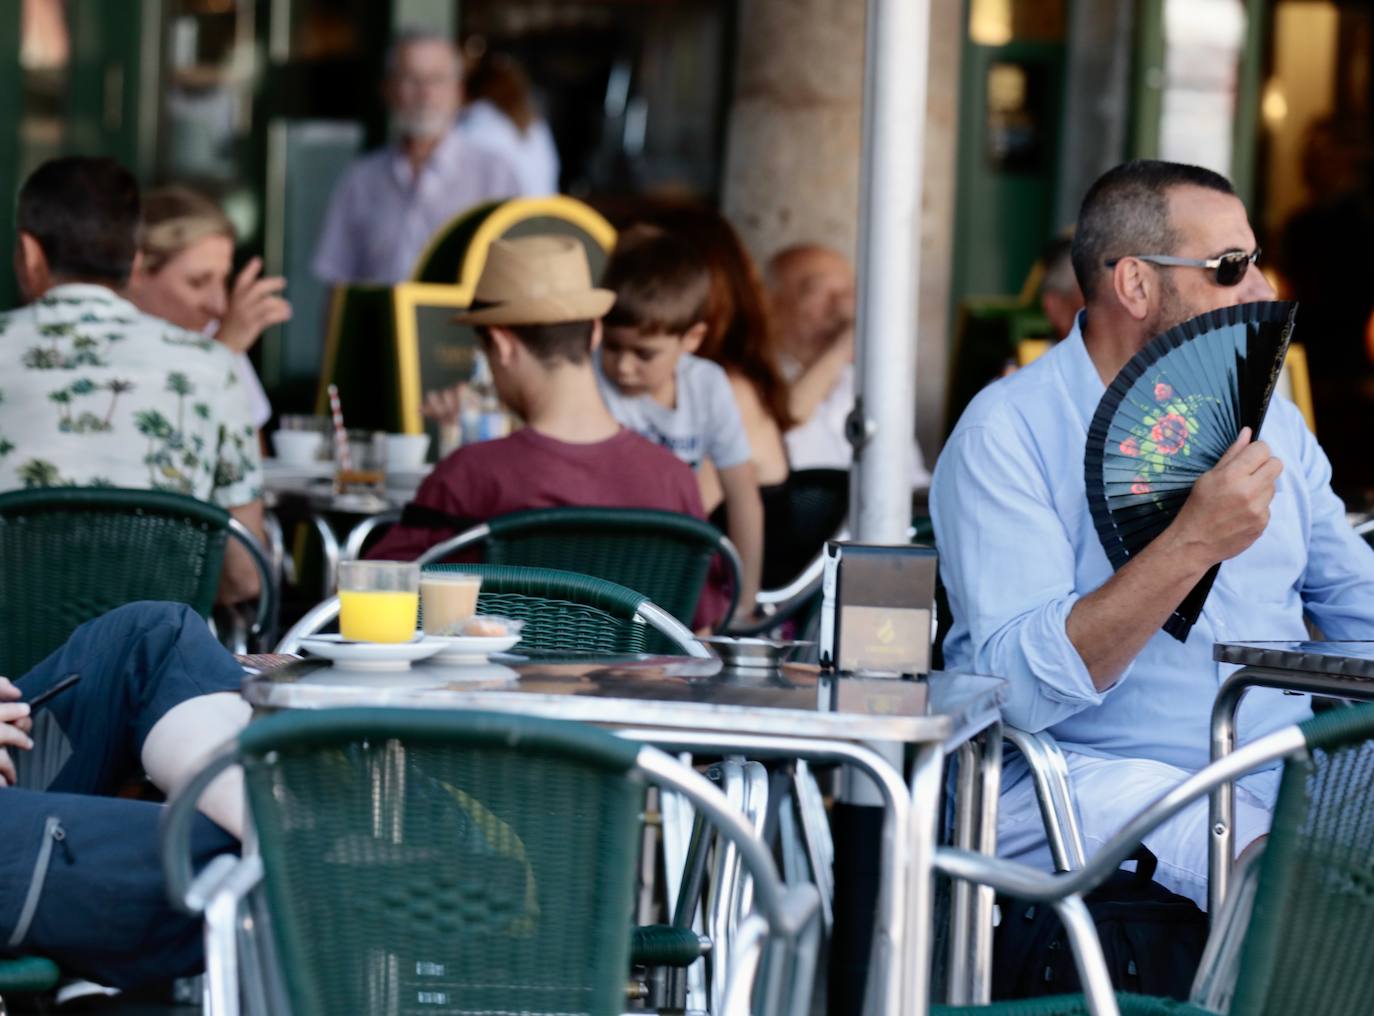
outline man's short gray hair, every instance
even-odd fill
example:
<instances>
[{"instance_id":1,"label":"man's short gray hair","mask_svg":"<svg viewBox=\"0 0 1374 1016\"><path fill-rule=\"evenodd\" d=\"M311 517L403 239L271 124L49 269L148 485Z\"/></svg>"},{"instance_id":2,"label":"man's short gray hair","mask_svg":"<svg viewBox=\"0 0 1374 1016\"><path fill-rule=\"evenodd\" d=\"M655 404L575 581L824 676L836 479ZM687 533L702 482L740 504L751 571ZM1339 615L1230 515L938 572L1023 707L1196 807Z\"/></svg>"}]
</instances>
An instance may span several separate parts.
<instances>
[{"instance_id":1,"label":"man's short gray hair","mask_svg":"<svg viewBox=\"0 0 1374 1016\"><path fill-rule=\"evenodd\" d=\"M454 55L455 63L460 77L462 72L462 60L461 53L451 37L432 29L412 27L399 30L393 37L387 49L384 63L385 73L388 78L392 77L397 69L401 50L410 45L421 43L436 43L448 47Z\"/></svg>"},{"instance_id":2,"label":"man's short gray hair","mask_svg":"<svg viewBox=\"0 0 1374 1016\"><path fill-rule=\"evenodd\" d=\"M1195 166L1156 160L1135 160L1117 166L1103 174L1090 188L1081 207L1072 244L1072 263L1085 299L1092 301L1108 260L1144 254L1167 255L1175 253L1178 239L1169 217L1168 191L1177 186L1194 186L1234 196L1234 189L1226 178L1211 170Z\"/></svg>"}]
</instances>

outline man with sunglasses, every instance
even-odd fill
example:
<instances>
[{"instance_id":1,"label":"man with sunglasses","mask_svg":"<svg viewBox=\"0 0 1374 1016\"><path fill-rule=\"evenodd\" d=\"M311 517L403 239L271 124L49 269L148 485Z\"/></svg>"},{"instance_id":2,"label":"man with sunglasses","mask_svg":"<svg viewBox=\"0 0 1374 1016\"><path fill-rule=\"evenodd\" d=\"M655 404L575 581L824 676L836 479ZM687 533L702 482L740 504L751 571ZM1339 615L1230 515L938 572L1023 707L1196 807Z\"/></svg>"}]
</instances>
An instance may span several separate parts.
<instances>
[{"instance_id":1,"label":"man with sunglasses","mask_svg":"<svg viewBox=\"0 0 1374 1016\"><path fill-rule=\"evenodd\" d=\"M1206 311L1275 297L1256 264L1259 253L1244 207L1226 179L1206 169L1155 161L1136 161L1111 169L1088 190L1075 231L1071 259L1087 303L1069 336L1035 363L986 389L969 405L944 450L935 473L930 502L954 621L944 647L947 667L1008 678L1007 721L1026 730L1050 730L1066 752L1089 853L1108 839L1136 812L1208 762L1210 709L1219 685L1232 669L1211 660L1214 641L1307 638L1304 612L1332 639L1374 639L1374 553L1353 533L1331 488L1329 463L1291 401L1275 396L1258 441L1245 430L1217 466L1200 478L1173 524L1123 569L1113 571L1094 529L1085 491L1084 456L1088 426L1107 384L1154 335ZM1206 906L1207 804L1203 799L1145 841L1160 861L1156 879ZM1050 869L1050 859L1029 776L1018 759L1005 773L999 836L1003 854ZM1247 741L1310 715L1308 699L1255 689L1240 712L1240 737ZM1276 788L1276 769L1239 781L1236 840L1243 847L1266 832ZM1160 630L1166 617L1211 565L1225 561L1198 624L1183 644Z\"/></svg>"}]
</instances>

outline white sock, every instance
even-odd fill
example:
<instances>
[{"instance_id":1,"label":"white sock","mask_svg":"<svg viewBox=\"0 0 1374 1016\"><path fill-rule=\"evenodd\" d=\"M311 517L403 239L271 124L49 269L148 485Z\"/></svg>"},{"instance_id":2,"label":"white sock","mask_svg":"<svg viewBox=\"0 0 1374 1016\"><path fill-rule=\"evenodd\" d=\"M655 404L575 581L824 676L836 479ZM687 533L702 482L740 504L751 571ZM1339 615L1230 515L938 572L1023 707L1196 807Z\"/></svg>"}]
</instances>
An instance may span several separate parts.
<instances>
[{"instance_id":1,"label":"white sock","mask_svg":"<svg viewBox=\"0 0 1374 1016\"><path fill-rule=\"evenodd\" d=\"M203 767L204 763L245 726L251 717L251 707L237 693L225 692L190 698L172 708L153 726L144 742L141 759L149 779L170 798L188 780ZM232 835L242 838L244 799L242 771L236 766L217 777L203 793L197 805L198 809Z\"/></svg>"}]
</instances>

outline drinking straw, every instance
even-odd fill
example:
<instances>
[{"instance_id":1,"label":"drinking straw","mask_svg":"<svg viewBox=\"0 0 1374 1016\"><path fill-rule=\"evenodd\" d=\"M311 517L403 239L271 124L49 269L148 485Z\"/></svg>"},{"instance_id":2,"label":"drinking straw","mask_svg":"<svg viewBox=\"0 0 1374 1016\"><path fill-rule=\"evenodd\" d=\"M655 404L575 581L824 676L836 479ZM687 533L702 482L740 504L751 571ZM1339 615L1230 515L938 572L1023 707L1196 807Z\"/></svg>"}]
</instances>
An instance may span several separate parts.
<instances>
[{"instance_id":1,"label":"drinking straw","mask_svg":"<svg viewBox=\"0 0 1374 1016\"><path fill-rule=\"evenodd\" d=\"M330 384L327 389L332 413L336 448L342 470L349 471L353 469L347 433L345 427L338 390L336 384Z\"/></svg>"}]
</instances>

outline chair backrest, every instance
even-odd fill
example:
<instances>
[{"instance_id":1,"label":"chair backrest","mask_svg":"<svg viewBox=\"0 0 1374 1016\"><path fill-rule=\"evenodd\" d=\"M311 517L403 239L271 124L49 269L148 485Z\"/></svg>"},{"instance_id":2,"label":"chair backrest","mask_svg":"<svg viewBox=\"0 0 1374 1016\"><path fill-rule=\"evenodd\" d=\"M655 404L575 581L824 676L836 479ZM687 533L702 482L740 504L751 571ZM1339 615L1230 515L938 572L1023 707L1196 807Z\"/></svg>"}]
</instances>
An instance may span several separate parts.
<instances>
[{"instance_id":1,"label":"chair backrest","mask_svg":"<svg viewBox=\"0 0 1374 1016\"><path fill-rule=\"evenodd\" d=\"M1255 903L1246 935L1232 1014L1286 1014L1312 1009L1328 1016L1368 1013L1374 989L1374 869L1374 704L1323 712L1301 725L1309 748L1308 756L1286 762L1270 834L1262 857Z\"/></svg>"},{"instance_id":2,"label":"chair backrest","mask_svg":"<svg viewBox=\"0 0 1374 1016\"><path fill-rule=\"evenodd\" d=\"M552 569L490 564L426 565L424 572L468 572L483 576L478 602L478 613L516 618L526 622L521 634L520 649L545 652L652 653L683 654L691 647L674 641L646 621L645 610L653 605L640 592L588 575ZM690 631L682 634L690 639Z\"/></svg>"},{"instance_id":3,"label":"chair backrest","mask_svg":"<svg viewBox=\"0 0 1374 1016\"><path fill-rule=\"evenodd\" d=\"M644 790L635 770L638 745L586 726L508 715L390 708L287 712L249 726L240 737L249 805L263 860L265 889L281 971L294 1016L327 1016L347 1012L618 1014L624 1009L637 837Z\"/></svg>"},{"instance_id":4,"label":"chair backrest","mask_svg":"<svg viewBox=\"0 0 1374 1016\"><path fill-rule=\"evenodd\" d=\"M481 549L486 563L551 568L579 572L622 585L643 595L684 623L690 624L707 579L712 557L721 552L734 572L732 585L737 595L739 584L736 557L721 533L703 520L672 512L637 509L564 507L514 512L488 521L489 534ZM726 616L733 614L735 603L733 596Z\"/></svg>"},{"instance_id":5,"label":"chair backrest","mask_svg":"<svg viewBox=\"0 0 1374 1016\"><path fill-rule=\"evenodd\" d=\"M78 625L115 607L139 600L155 599L184 603L208 617L216 594L230 521L227 511L187 496L157 491L102 488L44 488L0 494L0 672L18 677L64 642Z\"/></svg>"},{"instance_id":6,"label":"chair backrest","mask_svg":"<svg viewBox=\"0 0 1374 1016\"><path fill-rule=\"evenodd\" d=\"M849 473L840 469L809 469L793 471L782 486L765 491L765 526L762 587L769 590L785 586L801 574L820 553L826 541L834 538L844 525L848 514L849 490Z\"/></svg>"}]
</instances>

